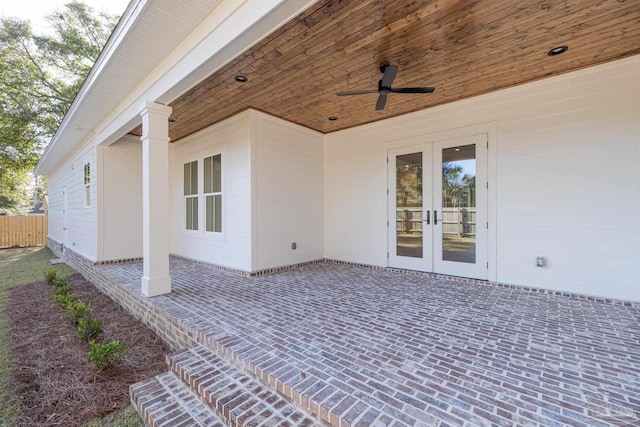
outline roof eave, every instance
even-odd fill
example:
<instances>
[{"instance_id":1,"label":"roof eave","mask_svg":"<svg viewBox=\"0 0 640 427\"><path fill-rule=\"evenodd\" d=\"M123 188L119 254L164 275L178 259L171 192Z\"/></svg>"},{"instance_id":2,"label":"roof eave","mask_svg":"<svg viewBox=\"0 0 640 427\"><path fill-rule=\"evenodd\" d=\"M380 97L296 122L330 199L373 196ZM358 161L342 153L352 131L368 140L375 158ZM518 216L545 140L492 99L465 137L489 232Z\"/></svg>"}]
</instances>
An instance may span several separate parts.
<instances>
[{"instance_id":1,"label":"roof eave","mask_svg":"<svg viewBox=\"0 0 640 427\"><path fill-rule=\"evenodd\" d=\"M107 66L120 45L126 39L134 25L147 5L149 0L130 0L126 10L117 23L108 40L95 62L59 126L43 153L34 171L34 175L46 175L52 172L57 164L56 160L61 160L68 156L78 145L86 140L86 136L78 137L70 133L70 124L75 114L81 107L84 100L88 98L98 79L102 70Z\"/></svg>"}]
</instances>

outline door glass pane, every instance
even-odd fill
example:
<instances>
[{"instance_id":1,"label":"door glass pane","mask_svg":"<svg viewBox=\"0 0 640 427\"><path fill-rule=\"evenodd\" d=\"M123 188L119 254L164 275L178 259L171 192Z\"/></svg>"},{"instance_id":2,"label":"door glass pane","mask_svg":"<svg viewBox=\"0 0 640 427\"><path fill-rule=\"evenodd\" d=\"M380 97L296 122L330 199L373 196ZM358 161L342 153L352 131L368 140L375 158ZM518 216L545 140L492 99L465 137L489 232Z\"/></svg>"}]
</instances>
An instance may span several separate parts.
<instances>
[{"instance_id":1,"label":"door glass pane","mask_svg":"<svg viewBox=\"0 0 640 427\"><path fill-rule=\"evenodd\" d=\"M442 158L442 216L441 220L443 247L442 259L446 261L452 261L470 263L476 263L476 163L475 144L443 149Z\"/></svg>"},{"instance_id":2,"label":"door glass pane","mask_svg":"<svg viewBox=\"0 0 640 427\"><path fill-rule=\"evenodd\" d=\"M396 156L396 214L397 256L401 256L423 258L423 195L422 152Z\"/></svg>"}]
</instances>

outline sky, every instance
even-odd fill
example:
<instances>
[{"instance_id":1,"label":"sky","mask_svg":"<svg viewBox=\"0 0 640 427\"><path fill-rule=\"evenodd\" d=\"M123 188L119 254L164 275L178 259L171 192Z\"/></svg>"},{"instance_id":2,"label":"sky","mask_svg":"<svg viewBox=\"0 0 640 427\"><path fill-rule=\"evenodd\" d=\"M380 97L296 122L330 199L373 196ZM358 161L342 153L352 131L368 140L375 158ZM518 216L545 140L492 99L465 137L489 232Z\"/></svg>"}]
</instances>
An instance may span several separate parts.
<instances>
[{"instance_id":1,"label":"sky","mask_svg":"<svg viewBox=\"0 0 640 427\"><path fill-rule=\"evenodd\" d=\"M61 8L65 4L71 0L2 0L0 3L0 16L5 17L16 17L30 21L33 29L36 33L49 30L44 17L54 10ZM84 3L99 11L105 11L113 15L122 15L130 0L83 0Z\"/></svg>"}]
</instances>

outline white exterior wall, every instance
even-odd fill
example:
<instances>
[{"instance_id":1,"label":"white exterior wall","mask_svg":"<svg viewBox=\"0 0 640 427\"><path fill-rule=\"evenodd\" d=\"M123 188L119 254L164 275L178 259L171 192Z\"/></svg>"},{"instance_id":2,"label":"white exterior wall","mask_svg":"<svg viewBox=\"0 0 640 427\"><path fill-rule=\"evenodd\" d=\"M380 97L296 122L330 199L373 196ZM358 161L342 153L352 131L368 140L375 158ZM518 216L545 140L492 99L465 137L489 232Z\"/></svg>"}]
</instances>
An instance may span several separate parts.
<instances>
[{"instance_id":1,"label":"white exterior wall","mask_svg":"<svg viewBox=\"0 0 640 427\"><path fill-rule=\"evenodd\" d=\"M94 261L97 259L97 176L96 149L93 143L88 142L78 149L53 172L48 177L49 219L49 237L61 243L72 250ZM85 207L84 186L84 167L85 163L90 163L91 177L91 184L90 188L91 206ZM66 186L67 195L67 229L65 234L64 227L64 191Z\"/></svg>"},{"instance_id":2,"label":"white exterior wall","mask_svg":"<svg viewBox=\"0 0 640 427\"><path fill-rule=\"evenodd\" d=\"M99 213L99 234L98 261L117 260L142 257L142 145L139 137L127 136L110 146L98 148L99 180L99 194L101 209Z\"/></svg>"},{"instance_id":3,"label":"white exterior wall","mask_svg":"<svg viewBox=\"0 0 640 427\"><path fill-rule=\"evenodd\" d=\"M492 208L494 221L489 225L495 244L489 254L494 270L492 280L591 295L640 301L640 57L634 57L431 109L327 135L325 150L325 257L386 266L387 239L386 226L387 215L385 142L423 135L430 135L474 125L495 130L490 155L490 220ZM548 267L541 268L535 266L536 256L548 256Z\"/></svg>"},{"instance_id":4,"label":"white exterior wall","mask_svg":"<svg viewBox=\"0 0 640 427\"><path fill-rule=\"evenodd\" d=\"M184 139L170 146L172 219L173 228L171 252L177 255L247 271L251 271L251 176L249 112L244 112ZM185 163L198 160L199 194L203 194L203 158L218 154L222 154L223 221L222 226L223 234L204 232L204 198L199 199L199 228L196 232L185 228L185 204L183 192L183 168Z\"/></svg>"},{"instance_id":5,"label":"white exterior wall","mask_svg":"<svg viewBox=\"0 0 640 427\"><path fill-rule=\"evenodd\" d=\"M323 177L323 150L324 140L322 134L260 112L250 111L253 125L252 142L252 157L255 174L254 179L255 215L253 244L254 252L253 271L319 259L324 257L323 232L323 208L324 204ZM290 246L294 241L297 248L293 251Z\"/></svg>"}]
</instances>

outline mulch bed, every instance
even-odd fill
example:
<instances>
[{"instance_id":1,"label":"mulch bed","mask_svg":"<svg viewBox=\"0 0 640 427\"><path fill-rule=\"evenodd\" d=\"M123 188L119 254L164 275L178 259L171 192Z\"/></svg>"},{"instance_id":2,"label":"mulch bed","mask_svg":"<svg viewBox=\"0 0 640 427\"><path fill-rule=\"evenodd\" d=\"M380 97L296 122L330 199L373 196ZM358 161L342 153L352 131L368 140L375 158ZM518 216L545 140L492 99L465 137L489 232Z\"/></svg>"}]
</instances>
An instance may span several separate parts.
<instances>
[{"instance_id":1,"label":"mulch bed","mask_svg":"<svg viewBox=\"0 0 640 427\"><path fill-rule=\"evenodd\" d=\"M132 384L165 371L164 361L168 348L155 334L127 313L80 275L74 275L67 279L73 292L83 301L91 304L93 317L103 321L104 331L100 338L114 338L127 345L129 350L123 365L100 371L85 359L90 346L78 337L76 330L66 319L66 311L54 303L52 297L52 287L45 281L13 288L8 303L8 316L10 320L9 346L11 354L15 362L11 372L18 386L16 398L20 400L21 410L20 425L39 426L63 425L68 426L79 425L91 419L123 408L129 404L128 387Z\"/></svg>"}]
</instances>

